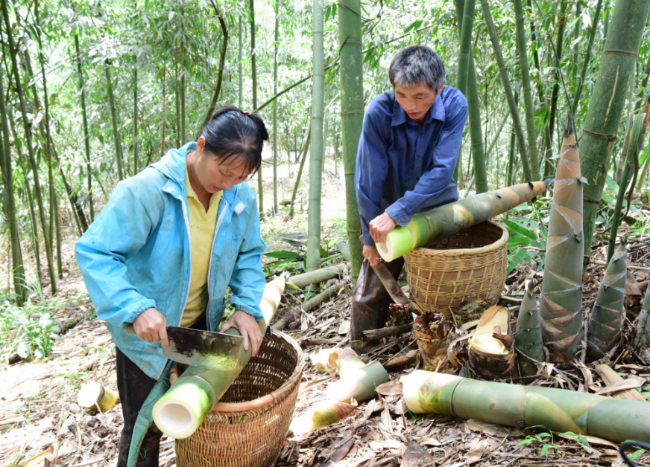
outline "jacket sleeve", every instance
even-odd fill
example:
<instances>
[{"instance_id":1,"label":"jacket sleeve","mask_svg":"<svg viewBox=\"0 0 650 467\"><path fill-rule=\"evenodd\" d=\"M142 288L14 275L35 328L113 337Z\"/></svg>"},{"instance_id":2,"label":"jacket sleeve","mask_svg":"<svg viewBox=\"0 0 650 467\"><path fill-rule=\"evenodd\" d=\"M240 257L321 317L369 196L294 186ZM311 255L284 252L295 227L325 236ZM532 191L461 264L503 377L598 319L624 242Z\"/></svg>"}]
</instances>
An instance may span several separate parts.
<instances>
[{"instance_id":1,"label":"jacket sleeve","mask_svg":"<svg viewBox=\"0 0 650 467\"><path fill-rule=\"evenodd\" d=\"M374 117L372 103L369 108L363 123L362 132L359 142L356 164L355 182L356 194L364 244L370 246L376 245L369 232L369 223L384 212L382 208L382 195L383 185L386 179L388 171L388 157L387 153L388 143L382 130Z\"/></svg>"},{"instance_id":2,"label":"jacket sleeve","mask_svg":"<svg viewBox=\"0 0 650 467\"><path fill-rule=\"evenodd\" d=\"M162 194L150 183L143 182L136 178L118 184L109 201L97 218L75 245L76 259L83 276L87 289L95 307L98 318L111 324L122 327L133 322L144 310L156 306L155 301L141 295L129 281L125 261L142 248L151 232L156 227L163 208Z\"/></svg>"},{"instance_id":3,"label":"jacket sleeve","mask_svg":"<svg viewBox=\"0 0 650 467\"><path fill-rule=\"evenodd\" d=\"M433 150L433 167L421 176L414 189L405 193L403 197L398 200L385 210L398 225L406 226L414 215L430 204L430 200L446 189L451 181L457 161L467 114L467 102L463 95L459 95L454 106L456 112L445 120L437 146Z\"/></svg>"},{"instance_id":4,"label":"jacket sleeve","mask_svg":"<svg viewBox=\"0 0 650 467\"><path fill-rule=\"evenodd\" d=\"M252 211L239 250L229 284L232 294L230 298L231 305L236 309L251 315L258 321L264 319L259 305L262 299L266 281L261 262L261 256L266 249L260 233L260 220L254 196L253 201L246 207Z\"/></svg>"}]
</instances>

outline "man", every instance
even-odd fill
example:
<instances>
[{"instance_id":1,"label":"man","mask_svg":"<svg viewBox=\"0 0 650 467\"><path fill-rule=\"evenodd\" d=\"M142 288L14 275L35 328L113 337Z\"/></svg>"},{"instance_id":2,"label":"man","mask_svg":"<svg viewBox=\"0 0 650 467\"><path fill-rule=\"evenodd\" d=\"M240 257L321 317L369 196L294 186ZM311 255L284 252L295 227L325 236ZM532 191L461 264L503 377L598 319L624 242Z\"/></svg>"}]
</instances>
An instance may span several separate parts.
<instances>
[{"instance_id":1,"label":"man","mask_svg":"<svg viewBox=\"0 0 650 467\"><path fill-rule=\"evenodd\" d=\"M385 92L371 102L366 112L358 149L355 178L355 184L362 229L364 260L353 296L351 330L354 349L363 350L359 344L360 334L363 330L382 328L385 324L392 300L372 268L382 261L374 244L385 242L386 236L398 225L407 226L413 215L458 200L458 193L453 173L457 160L467 113L467 101L460 91L445 85L445 68L439 55L428 46L409 46L397 52L389 68L389 77L394 90ZM402 257L386 265L396 280L405 264Z\"/></svg>"}]
</instances>

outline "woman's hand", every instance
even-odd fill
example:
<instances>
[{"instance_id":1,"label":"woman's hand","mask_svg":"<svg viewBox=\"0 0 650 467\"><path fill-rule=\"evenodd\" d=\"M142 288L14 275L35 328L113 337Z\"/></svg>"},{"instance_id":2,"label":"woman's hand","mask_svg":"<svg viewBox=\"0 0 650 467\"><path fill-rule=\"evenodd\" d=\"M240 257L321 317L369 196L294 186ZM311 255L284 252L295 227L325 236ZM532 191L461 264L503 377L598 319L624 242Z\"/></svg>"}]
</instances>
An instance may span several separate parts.
<instances>
[{"instance_id":1,"label":"woman's hand","mask_svg":"<svg viewBox=\"0 0 650 467\"><path fill-rule=\"evenodd\" d=\"M392 219L388 213L384 213L378 216L369 223L369 232L375 243L383 243L386 241L386 237L396 226L396 222Z\"/></svg>"},{"instance_id":2,"label":"woman's hand","mask_svg":"<svg viewBox=\"0 0 650 467\"><path fill-rule=\"evenodd\" d=\"M166 328L166 319L159 311L154 308L149 308L140 314L133 323L133 327L138 337L148 342L156 342L161 341L164 348L168 347L169 343Z\"/></svg>"},{"instance_id":3,"label":"woman's hand","mask_svg":"<svg viewBox=\"0 0 650 467\"><path fill-rule=\"evenodd\" d=\"M248 351L248 340L250 339L252 346L252 354L253 356L257 355L262 342L263 337L258 325L254 317L240 310L238 310L225 322L220 331L220 332L224 332L232 327L236 328L240 333L244 339L244 349Z\"/></svg>"}]
</instances>

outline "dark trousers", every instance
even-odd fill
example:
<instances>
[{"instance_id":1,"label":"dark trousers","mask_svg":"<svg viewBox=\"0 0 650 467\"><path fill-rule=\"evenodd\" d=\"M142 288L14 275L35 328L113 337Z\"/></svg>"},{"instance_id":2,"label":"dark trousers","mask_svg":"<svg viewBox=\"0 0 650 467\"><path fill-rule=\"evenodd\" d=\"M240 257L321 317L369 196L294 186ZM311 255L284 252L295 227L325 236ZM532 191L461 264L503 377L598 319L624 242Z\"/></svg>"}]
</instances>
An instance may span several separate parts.
<instances>
[{"instance_id":1,"label":"dark trousers","mask_svg":"<svg viewBox=\"0 0 650 467\"><path fill-rule=\"evenodd\" d=\"M366 330L384 328L388 315L389 306L393 301L383 284L366 259L364 259L353 295L351 318L351 332L352 348L356 350L362 350L360 344L361 332ZM385 265L397 281L404 265L404 258L399 258Z\"/></svg>"},{"instance_id":2,"label":"dark trousers","mask_svg":"<svg viewBox=\"0 0 650 467\"><path fill-rule=\"evenodd\" d=\"M117 382L124 420L124 427L121 434L117 467L126 467L135 423L139 412L157 380L148 376L134 363L116 347ZM162 435L154 423L145 435L138 457L136 467L159 467L159 448ZM205 330L207 326L205 315L191 328Z\"/></svg>"}]
</instances>

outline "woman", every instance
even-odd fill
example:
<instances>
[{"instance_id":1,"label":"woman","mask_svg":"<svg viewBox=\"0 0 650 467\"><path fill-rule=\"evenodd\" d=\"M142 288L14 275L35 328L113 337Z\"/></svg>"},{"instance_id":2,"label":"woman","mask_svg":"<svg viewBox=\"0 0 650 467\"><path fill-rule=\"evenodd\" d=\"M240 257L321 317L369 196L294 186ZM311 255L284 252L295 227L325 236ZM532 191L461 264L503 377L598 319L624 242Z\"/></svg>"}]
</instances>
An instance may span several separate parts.
<instances>
[{"instance_id":1,"label":"woman","mask_svg":"<svg viewBox=\"0 0 650 467\"><path fill-rule=\"evenodd\" d=\"M262 336L256 323L262 316L259 306L265 283L260 259L266 245L262 242L255 194L244 181L260 167L263 141L268 140L268 133L261 118L227 105L218 110L202 131L197 141L168 152L166 156L137 175L117 185L108 204L75 246L76 257L98 317L105 321L116 345L117 381L125 422L120 442L118 467L134 464L137 456L137 466L157 466L161 434L149 420L144 429L138 415L145 417L158 380L168 373L169 363L161 350L168 345L166 326L182 326L213 330L219 330L225 306L226 287L231 289L230 303L236 311L220 330L236 327L242 335L247 349L249 339L255 355L261 344ZM125 333L123 328L132 323L137 335Z\"/></svg>"}]
</instances>

